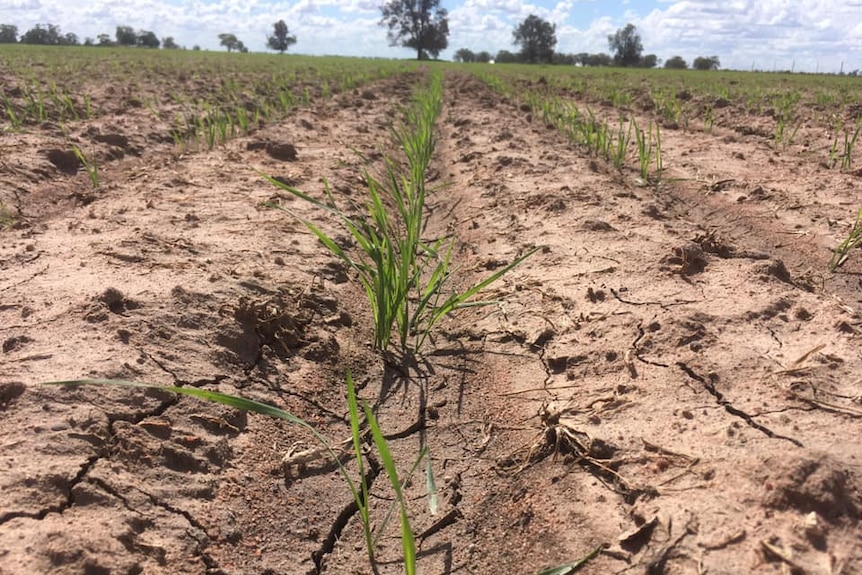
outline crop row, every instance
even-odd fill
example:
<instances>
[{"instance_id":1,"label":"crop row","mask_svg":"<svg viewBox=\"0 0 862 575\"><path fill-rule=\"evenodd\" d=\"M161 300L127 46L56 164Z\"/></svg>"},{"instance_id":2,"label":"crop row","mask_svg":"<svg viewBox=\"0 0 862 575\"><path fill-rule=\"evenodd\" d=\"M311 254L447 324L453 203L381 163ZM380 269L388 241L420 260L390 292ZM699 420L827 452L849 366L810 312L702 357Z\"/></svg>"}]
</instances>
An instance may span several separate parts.
<instances>
[{"instance_id":1,"label":"crop row","mask_svg":"<svg viewBox=\"0 0 862 575\"><path fill-rule=\"evenodd\" d=\"M762 135L768 135L776 149L785 150L796 142L802 131L825 135L827 141L821 146L822 162L830 168L853 169L855 144L862 129L862 94L858 78L853 77L723 71L706 73L694 71L518 66L495 66L493 74L515 91L543 91L569 101L578 101L592 106L636 112L650 117L665 128L711 132L716 127L738 130L749 129L749 121L740 123L741 118L756 119L765 126ZM474 65L467 68L481 75L488 75L488 68Z\"/></svg>"},{"instance_id":2,"label":"crop row","mask_svg":"<svg viewBox=\"0 0 862 575\"><path fill-rule=\"evenodd\" d=\"M173 138L179 146L191 141L210 148L233 135L248 132L262 123L281 117L294 108L405 70L412 65L393 61L244 54L196 52L157 52L116 49L96 52L82 48L12 46L0 53L0 78L4 79L0 93L0 130L19 130L46 123L68 124L105 116L125 114L129 109L146 109L155 121L171 125Z\"/></svg>"},{"instance_id":3,"label":"crop row","mask_svg":"<svg viewBox=\"0 0 862 575\"><path fill-rule=\"evenodd\" d=\"M806 146L805 155L820 154L819 164L828 169L853 170L859 136L862 131L862 98L858 90L858 78L734 72L705 74L693 71L645 70L605 70L526 67L522 66L490 67L467 66L469 70L498 92L526 105L547 125L553 126L568 136L573 143L610 162L621 172L635 149L641 181L645 184L659 182L663 170L660 128L692 130L692 118L698 118L704 132L711 132L717 123L716 109L730 108L731 112L724 114L725 128L736 129L740 113L772 120L771 140L776 150L787 150L804 127L813 146ZM862 246L862 212L861 208L848 234L835 248L829 267L832 272L845 263L851 250ZM634 117L635 113L652 119L643 129ZM601 114L594 113L591 105L601 108Z\"/></svg>"},{"instance_id":4,"label":"crop row","mask_svg":"<svg viewBox=\"0 0 862 575\"><path fill-rule=\"evenodd\" d=\"M655 183L660 180L663 167L661 151L661 130L658 123L650 122L643 128L634 117L626 119L621 113L616 123L601 119L590 107L583 108L570 99L542 88L520 86L487 69L474 72L485 83L500 94L516 99L522 102L548 126L553 126L568 137L572 143L583 148L592 154L612 163L617 170L622 171L627 164L633 149L636 154L641 182L645 185L651 181Z\"/></svg>"}]
</instances>

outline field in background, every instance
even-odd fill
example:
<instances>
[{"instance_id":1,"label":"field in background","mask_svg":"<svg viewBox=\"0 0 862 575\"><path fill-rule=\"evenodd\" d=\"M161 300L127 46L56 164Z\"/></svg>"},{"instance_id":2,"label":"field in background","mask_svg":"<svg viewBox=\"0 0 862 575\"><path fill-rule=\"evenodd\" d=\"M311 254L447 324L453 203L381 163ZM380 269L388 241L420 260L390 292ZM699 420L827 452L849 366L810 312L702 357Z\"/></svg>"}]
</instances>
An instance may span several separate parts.
<instances>
[{"instance_id":1,"label":"field in background","mask_svg":"<svg viewBox=\"0 0 862 575\"><path fill-rule=\"evenodd\" d=\"M136 108L144 108L155 122L173 125L172 134L179 146L190 139L211 148L213 144L283 117L296 107L353 89L365 83L416 67L413 63L348 58L287 56L191 51L165 51L14 46L0 50L0 76L4 83L0 99L4 114L3 128L8 131L49 122L62 125L73 122L90 120Z\"/></svg>"}]
</instances>

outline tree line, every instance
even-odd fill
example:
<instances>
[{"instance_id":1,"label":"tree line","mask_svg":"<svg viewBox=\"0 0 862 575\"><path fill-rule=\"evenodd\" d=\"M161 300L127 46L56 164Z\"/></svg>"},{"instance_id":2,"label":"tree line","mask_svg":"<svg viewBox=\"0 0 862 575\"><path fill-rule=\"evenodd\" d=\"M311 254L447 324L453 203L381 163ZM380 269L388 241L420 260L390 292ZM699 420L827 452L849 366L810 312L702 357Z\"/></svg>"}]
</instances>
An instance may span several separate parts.
<instances>
[{"instance_id":1,"label":"tree line","mask_svg":"<svg viewBox=\"0 0 862 575\"><path fill-rule=\"evenodd\" d=\"M454 59L459 62L540 63L563 65L578 65L588 67L616 66L625 67L654 68L658 65L660 59L654 54L645 54L641 37L634 24L628 24L607 37L610 53L588 53L568 54L556 52L556 26L534 15L530 15L516 27L513 33L513 44L522 49L515 53L502 49L493 57L487 52L475 52L464 47L455 52ZM719 69L720 62L717 56L695 58L691 67L700 70ZM688 69L688 63L680 56L675 56L665 61L665 68L674 69Z\"/></svg>"},{"instance_id":2,"label":"tree line","mask_svg":"<svg viewBox=\"0 0 862 575\"><path fill-rule=\"evenodd\" d=\"M591 66L613 66L653 68L660 62L655 54L644 54L641 37L634 25L630 23L607 37L611 53L596 53L564 54L554 51L557 43L556 25L531 14L513 30L513 44L520 47L520 51L515 53L505 50L498 51L494 57L487 51L475 52L465 47L455 51L454 59L461 62L540 63ZM388 28L389 45L415 49L418 59L435 58L448 47L448 12L440 6L440 0L390 0L381 6L382 17L379 24ZM720 64L717 56L695 58L692 66L697 69L717 69ZM666 62L666 68L687 67L687 63L678 55Z\"/></svg>"},{"instance_id":3,"label":"tree line","mask_svg":"<svg viewBox=\"0 0 862 575\"><path fill-rule=\"evenodd\" d=\"M531 14L513 30L513 44L520 47L519 53L501 49L493 56L487 51L475 52L464 47L455 52L454 59L461 62L538 63L590 66L612 66L654 68L659 64L656 54L644 54L641 37L634 25L630 23L607 37L610 53L594 53L565 54L556 52L556 25ZM379 24L388 28L387 36L390 44L416 50L417 59L437 58L448 46L449 27L447 10L440 6L440 0L390 0L381 6L382 17ZM161 40L152 31L136 30L129 26L117 26L114 37L104 34L84 39L83 46L131 46L150 48L176 49L180 47L170 35ZM62 34L59 26L51 24L38 24L19 37L16 25L0 24L0 43L16 43L65 46L82 44L75 33ZM273 33L267 36L266 46L270 49L283 53L298 40L291 34L283 19L273 24ZM225 32L218 35L220 43L229 52L248 52L247 46L234 34ZM692 67L699 70L719 69L720 63L718 56L694 58ZM689 65L681 56L675 56L665 61L665 68L684 69Z\"/></svg>"},{"instance_id":4,"label":"tree line","mask_svg":"<svg viewBox=\"0 0 862 575\"><path fill-rule=\"evenodd\" d=\"M63 34L59 26L52 24L37 24L19 36L18 26L8 24L0 24L0 44L18 43L36 45L63 46L136 47L156 49L181 49L172 36L168 36L160 40L154 32L146 30L136 30L130 26L121 25L117 26L113 37L104 33L98 35L95 39L87 37L82 43L76 34L72 33ZM267 36L267 48L283 53L292 45L297 42L296 36L289 33L288 27L282 19L273 24L273 33ZM247 47L232 33L223 33L218 35L221 45L229 51L248 52ZM192 50L200 50L199 46L194 46Z\"/></svg>"},{"instance_id":5,"label":"tree line","mask_svg":"<svg viewBox=\"0 0 862 575\"><path fill-rule=\"evenodd\" d=\"M88 37L81 42L75 33L67 33L63 34L59 26L52 24L37 24L22 34L19 39L17 26L8 24L0 24L0 44L16 43L37 45L68 46L82 45L87 46L129 46L134 47L176 49L181 48L170 35L161 40L152 31L142 30L136 30L129 26L117 26L114 37L104 33L98 35L95 39Z\"/></svg>"}]
</instances>

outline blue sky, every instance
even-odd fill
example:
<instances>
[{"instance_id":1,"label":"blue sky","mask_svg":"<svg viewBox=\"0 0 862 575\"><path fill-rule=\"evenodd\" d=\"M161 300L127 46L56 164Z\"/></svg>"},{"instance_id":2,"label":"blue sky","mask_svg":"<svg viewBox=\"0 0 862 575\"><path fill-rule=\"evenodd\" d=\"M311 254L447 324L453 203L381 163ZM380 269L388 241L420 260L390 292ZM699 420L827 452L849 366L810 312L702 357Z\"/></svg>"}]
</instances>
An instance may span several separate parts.
<instances>
[{"instance_id":1,"label":"blue sky","mask_svg":"<svg viewBox=\"0 0 862 575\"><path fill-rule=\"evenodd\" d=\"M558 52L607 52L607 35L631 22L641 34L646 53L656 53L662 61L677 54L690 61L697 56L718 55L724 68L790 69L833 72L862 68L862 0L617 0L611 1L589 0L440 0L450 14L450 49L441 55L447 58L460 47L496 53L499 49L518 50L511 44L513 27L532 13L557 24ZM223 32L235 33L252 51L262 51L273 23L283 18L299 41L291 51L319 55L328 54L401 58L410 56L412 51L388 47L385 29L378 25L380 0L111 0L0 0L0 23L16 24L21 33L37 23L54 23L82 38L103 33L113 34L117 24L155 32L158 37L173 36L180 45L219 49L217 35Z\"/></svg>"}]
</instances>

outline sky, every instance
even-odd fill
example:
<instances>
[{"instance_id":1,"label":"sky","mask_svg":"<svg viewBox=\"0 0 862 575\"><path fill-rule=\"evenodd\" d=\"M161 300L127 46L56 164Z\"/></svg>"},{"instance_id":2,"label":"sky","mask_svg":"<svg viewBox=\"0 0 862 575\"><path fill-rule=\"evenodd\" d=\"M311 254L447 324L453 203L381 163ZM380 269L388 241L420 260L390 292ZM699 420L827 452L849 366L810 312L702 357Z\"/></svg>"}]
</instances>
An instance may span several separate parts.
<instances>
[{"instance_id":1,"label":"sky","mask_svg":"<svg viewBox=\"0 0 862 575\"><path fill-rule=\"evenodd\" d=\"M512 43L512 30L531 13L556 24L558 53L609 52L607 36L631 22L642 37L645 54L654 53L662 61L679 54L690 63L694 57L718 55L723 68L820 72L862 69L862 0L531 0L439 0L449 12L449 48L440 57L449 59L459 47L477 51L519 50ZM252 51L264 51L274 22L283 19L299 41L290 51L303 54L409 58L413 51L388 45L385 27L379 26L381 0L0 0L0 23L15 24L22 33L38 23L52 23L82 39L104 33L113 36L117 24L154 32L160 39L170 35L182 46L219 50L218 33L233 33Z\"/></svg>"}]
</instances>

